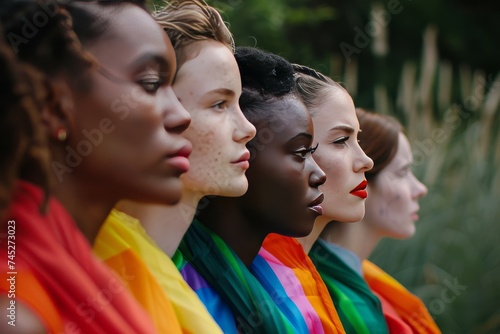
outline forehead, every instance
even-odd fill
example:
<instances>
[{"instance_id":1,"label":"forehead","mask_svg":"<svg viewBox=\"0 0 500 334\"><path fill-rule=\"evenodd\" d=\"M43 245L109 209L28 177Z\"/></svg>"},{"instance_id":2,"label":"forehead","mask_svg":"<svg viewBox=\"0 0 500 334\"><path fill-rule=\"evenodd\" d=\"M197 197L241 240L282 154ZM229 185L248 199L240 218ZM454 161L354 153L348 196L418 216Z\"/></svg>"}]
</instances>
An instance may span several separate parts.
<instances>
[{"instance_id":1,"label":"forehead","mask_svg":"<svg viewBox=\"0 0 500 334\"><path fill-rule=\"evenodd\" d=\"M160 55L169 60L175 59L172 46L167 36L154 20L149 13L139 7L129 4L123 5L118 11L112 11L108 18L109 22L109 26L105 33L97 40L88 47L89 51L101 62L106 62L108 67L115 67L128 66L135 60L145 54L151 54Z\"/></svg>"},{"instance_id":2,"label":"forehead","mask_svg":"<svg viewBox=\"0 0 500 334\"><path fill-rule=\"evenodd\" d=\"M343 89L339 87L330 87L325 93L323 102L318 109L313 111L313 118L315 126L319 132L324 132L319 130L329 128L336 124L343 124L348 125L356 129L360 126L356 116L354 104L352 99L348 93Z\"/></svg>"},{"instance_id":3,"label":"forehead","mask_svg":"<svg viewBox=\"0 0 500 334\"><path fill-rule=\"evenodd\" d=\"M241 81L238 67L234 56L228 48L221 43L214 40L192 42L185 50L187 60L180 65L175 82L188 79L192 80L194 85L211 83L219 87L232 86L233 90L236 88L241 90ZM203 89L203 85L199 87L196 89Z\"/></svg>"},{"instance_id":4,"label":"forehead","mask_svg":"<svg viewBox=\"0 0 500 334\"><path fill-rule=\"evenodd\" d=\"M409 142L405 135L401 131L398 136L398 147L396 153L391 161L386 168L389 170L393 171L412 163L413 159L412 158L412 154Z\"/></svg>"},{"instance_id":5,"label":"forehead","mask_svg":"<svg viewBox=\"0 0 500 334\"><path fill-rule=\"evenodd\" d=\"M287 140L302 132L306 132L313 135L313 127L311 119L303 103L297 98L292 95L288 95L281 99L270 102L267 106L267 110L260 111L252 115L248 115L248 117L256 127L257 133L266 131L267 132L272 131L273 137Z\"/></svg>"}]
</instances>

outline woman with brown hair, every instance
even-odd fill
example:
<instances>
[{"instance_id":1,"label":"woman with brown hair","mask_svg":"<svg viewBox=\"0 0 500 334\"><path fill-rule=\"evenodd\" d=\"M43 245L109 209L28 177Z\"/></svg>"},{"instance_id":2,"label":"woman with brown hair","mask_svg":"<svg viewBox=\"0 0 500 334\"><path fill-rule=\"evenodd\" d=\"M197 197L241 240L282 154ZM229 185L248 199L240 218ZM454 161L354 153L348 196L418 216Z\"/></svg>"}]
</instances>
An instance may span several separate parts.
<instances>
[{"instance_id":1,"label":"woman with brown hair","mask_svg":"<svg viewBox=\"0 0 500 334\"><path fill-rule=\"evenodd\" d=\"M190 150L190 143L179 135L189 126L190 118L175 97L171 85L175 72L175 57L170 41L139 1L78 2L65 4L48 1L16 1L1 7L1 23L21 66L29 65L41 72L43 87L46 93L36 97L38 105L29 102L34 96L21 75L12 73L16 67L4 66L2 74L20 80L12 89L18 104L2 112L19 119L20 133L6 150L16 147L28 158L48 152L51 171L43 174L32 164L21 164L21 173L12 172L10 177L16 177L11 204L2 219L2 256L10 261L3 271L1 283L1 305L8 305L12 323L1 322L2 332L19 332L152 333L156 332L150 319L114 274L93 256L90 246L104 220L118 200L125 198L173 205L180 199L181 187L179 176L189 168L186 155ZM47 21L43 25L33 25L43 18ZM21 116L30 113L31 122ZM125 272L121 272L125 279L133 279ZM46 166L47 160L42 158L40 166Z\"/></svg>"}]
</instances>

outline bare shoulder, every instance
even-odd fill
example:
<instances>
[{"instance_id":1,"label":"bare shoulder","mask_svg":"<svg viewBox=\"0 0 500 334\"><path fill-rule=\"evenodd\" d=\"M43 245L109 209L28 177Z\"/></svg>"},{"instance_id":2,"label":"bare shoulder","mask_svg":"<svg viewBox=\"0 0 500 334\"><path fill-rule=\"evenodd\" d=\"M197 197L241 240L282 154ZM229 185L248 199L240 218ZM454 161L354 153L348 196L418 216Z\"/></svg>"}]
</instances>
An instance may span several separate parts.
<instances>
[{"instance_id":1,"label":"bare shoulder","mask_svg":"<svg viewBox=\"0 0 500 334\"><path fill-rule=\"evenodd\" d=\"M11 300L5 295L0 295L0 310L7 310L7 316L1 317L0 320L0 333L25 334L44 334L48 332L45 327L39 319L38 316L27 307L18 301L16 301L14 305ZM8 311L10 307L12 311Z\"/></svg>"}]
</instances>

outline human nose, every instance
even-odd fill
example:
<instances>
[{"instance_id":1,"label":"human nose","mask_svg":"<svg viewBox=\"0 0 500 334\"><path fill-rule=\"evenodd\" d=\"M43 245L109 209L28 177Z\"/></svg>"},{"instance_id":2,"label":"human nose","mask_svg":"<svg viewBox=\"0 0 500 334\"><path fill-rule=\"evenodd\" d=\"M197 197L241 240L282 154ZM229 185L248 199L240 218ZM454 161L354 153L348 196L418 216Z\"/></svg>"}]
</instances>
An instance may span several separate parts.
<instances>
[{"instance_id":1,"label":"human nose","mask_svg":"<svg viewBox=\"0 0 500 334\"><path fill-rule=\"evenodd\" d=\"M423 183L419 181L413 173L410 175L412 176L413 186L413 197L416 199L418 199L428 194L428 189Z\"/></svg>"},{"instance_id":2,"label":"human nose","mask_svg":"<svg viewBox=\"0 0 500 334\"><path fill-rule=\"evenodd\" d=\"M244 115L239 106L237 104L235 119L235 128L233 134L233 138L236 142L245 144L255 137L256 133L256 129L254 125L248 121L248 120Z\"/></svg>"},{"instance_id":3,"label":"human nose","mask_svg":"<svg viewBox=\"0 0 500 334\"><path fill-rule=\"evenodd\" d=\"M191 122L191 116L182 105L179 101L172 88L173 87L168 87L166 93L161 100L162 105L162 109L164 117L164 123L165 129L169 132L177 133L181 133L187 129Z\"/></svg>"},{"instance_id":4,"label":"human nose","mask_svg":"<svg viewBox=\"0 0 500 334\"><path fill-rule=\"evenodd\" d=\"M370 171L373 167L374 163L372 159L366 155L362 148L361 148L358 143L357 148L356 156L353 165L353 169L356 173L361 172L366 172Z\"/></svg>"},{"instance_id":5,"label":"human nose","mask_svg":"<svg viewBox=\"0 0 500 334\"><path fill-rule=\"evenodd\" d=\"M311 156L306 160L309 160L308 163L310 170L311 170L309 180L309 185L314 188L317 188L322 185L326 182L326 175L322 169L321 169L312 156Z\"/></svg>"}]
</instances>

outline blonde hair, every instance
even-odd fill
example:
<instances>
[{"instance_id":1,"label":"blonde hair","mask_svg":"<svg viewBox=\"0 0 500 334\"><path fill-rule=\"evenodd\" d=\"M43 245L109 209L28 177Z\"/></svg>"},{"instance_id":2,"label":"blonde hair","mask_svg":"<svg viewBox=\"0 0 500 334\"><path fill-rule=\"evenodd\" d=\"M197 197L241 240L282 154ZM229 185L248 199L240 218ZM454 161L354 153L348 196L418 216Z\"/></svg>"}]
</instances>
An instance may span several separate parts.
<instances>
[{"instance_id":1,"label":"blonde hair","mask_svg":"<svg viewBox=\"0 0 500 334\"><path fill-rule=\"evenodd\" d=\"M233 38L229 30L218 11L201 0L174 0L166 3L165 7L152 13L155 19L165 31L173 44L178 62L183 59L182 55L186 46L197 41L214 40L221 43L225 46L233 53L235 48Z\"/></svg>"}]
</instances>

